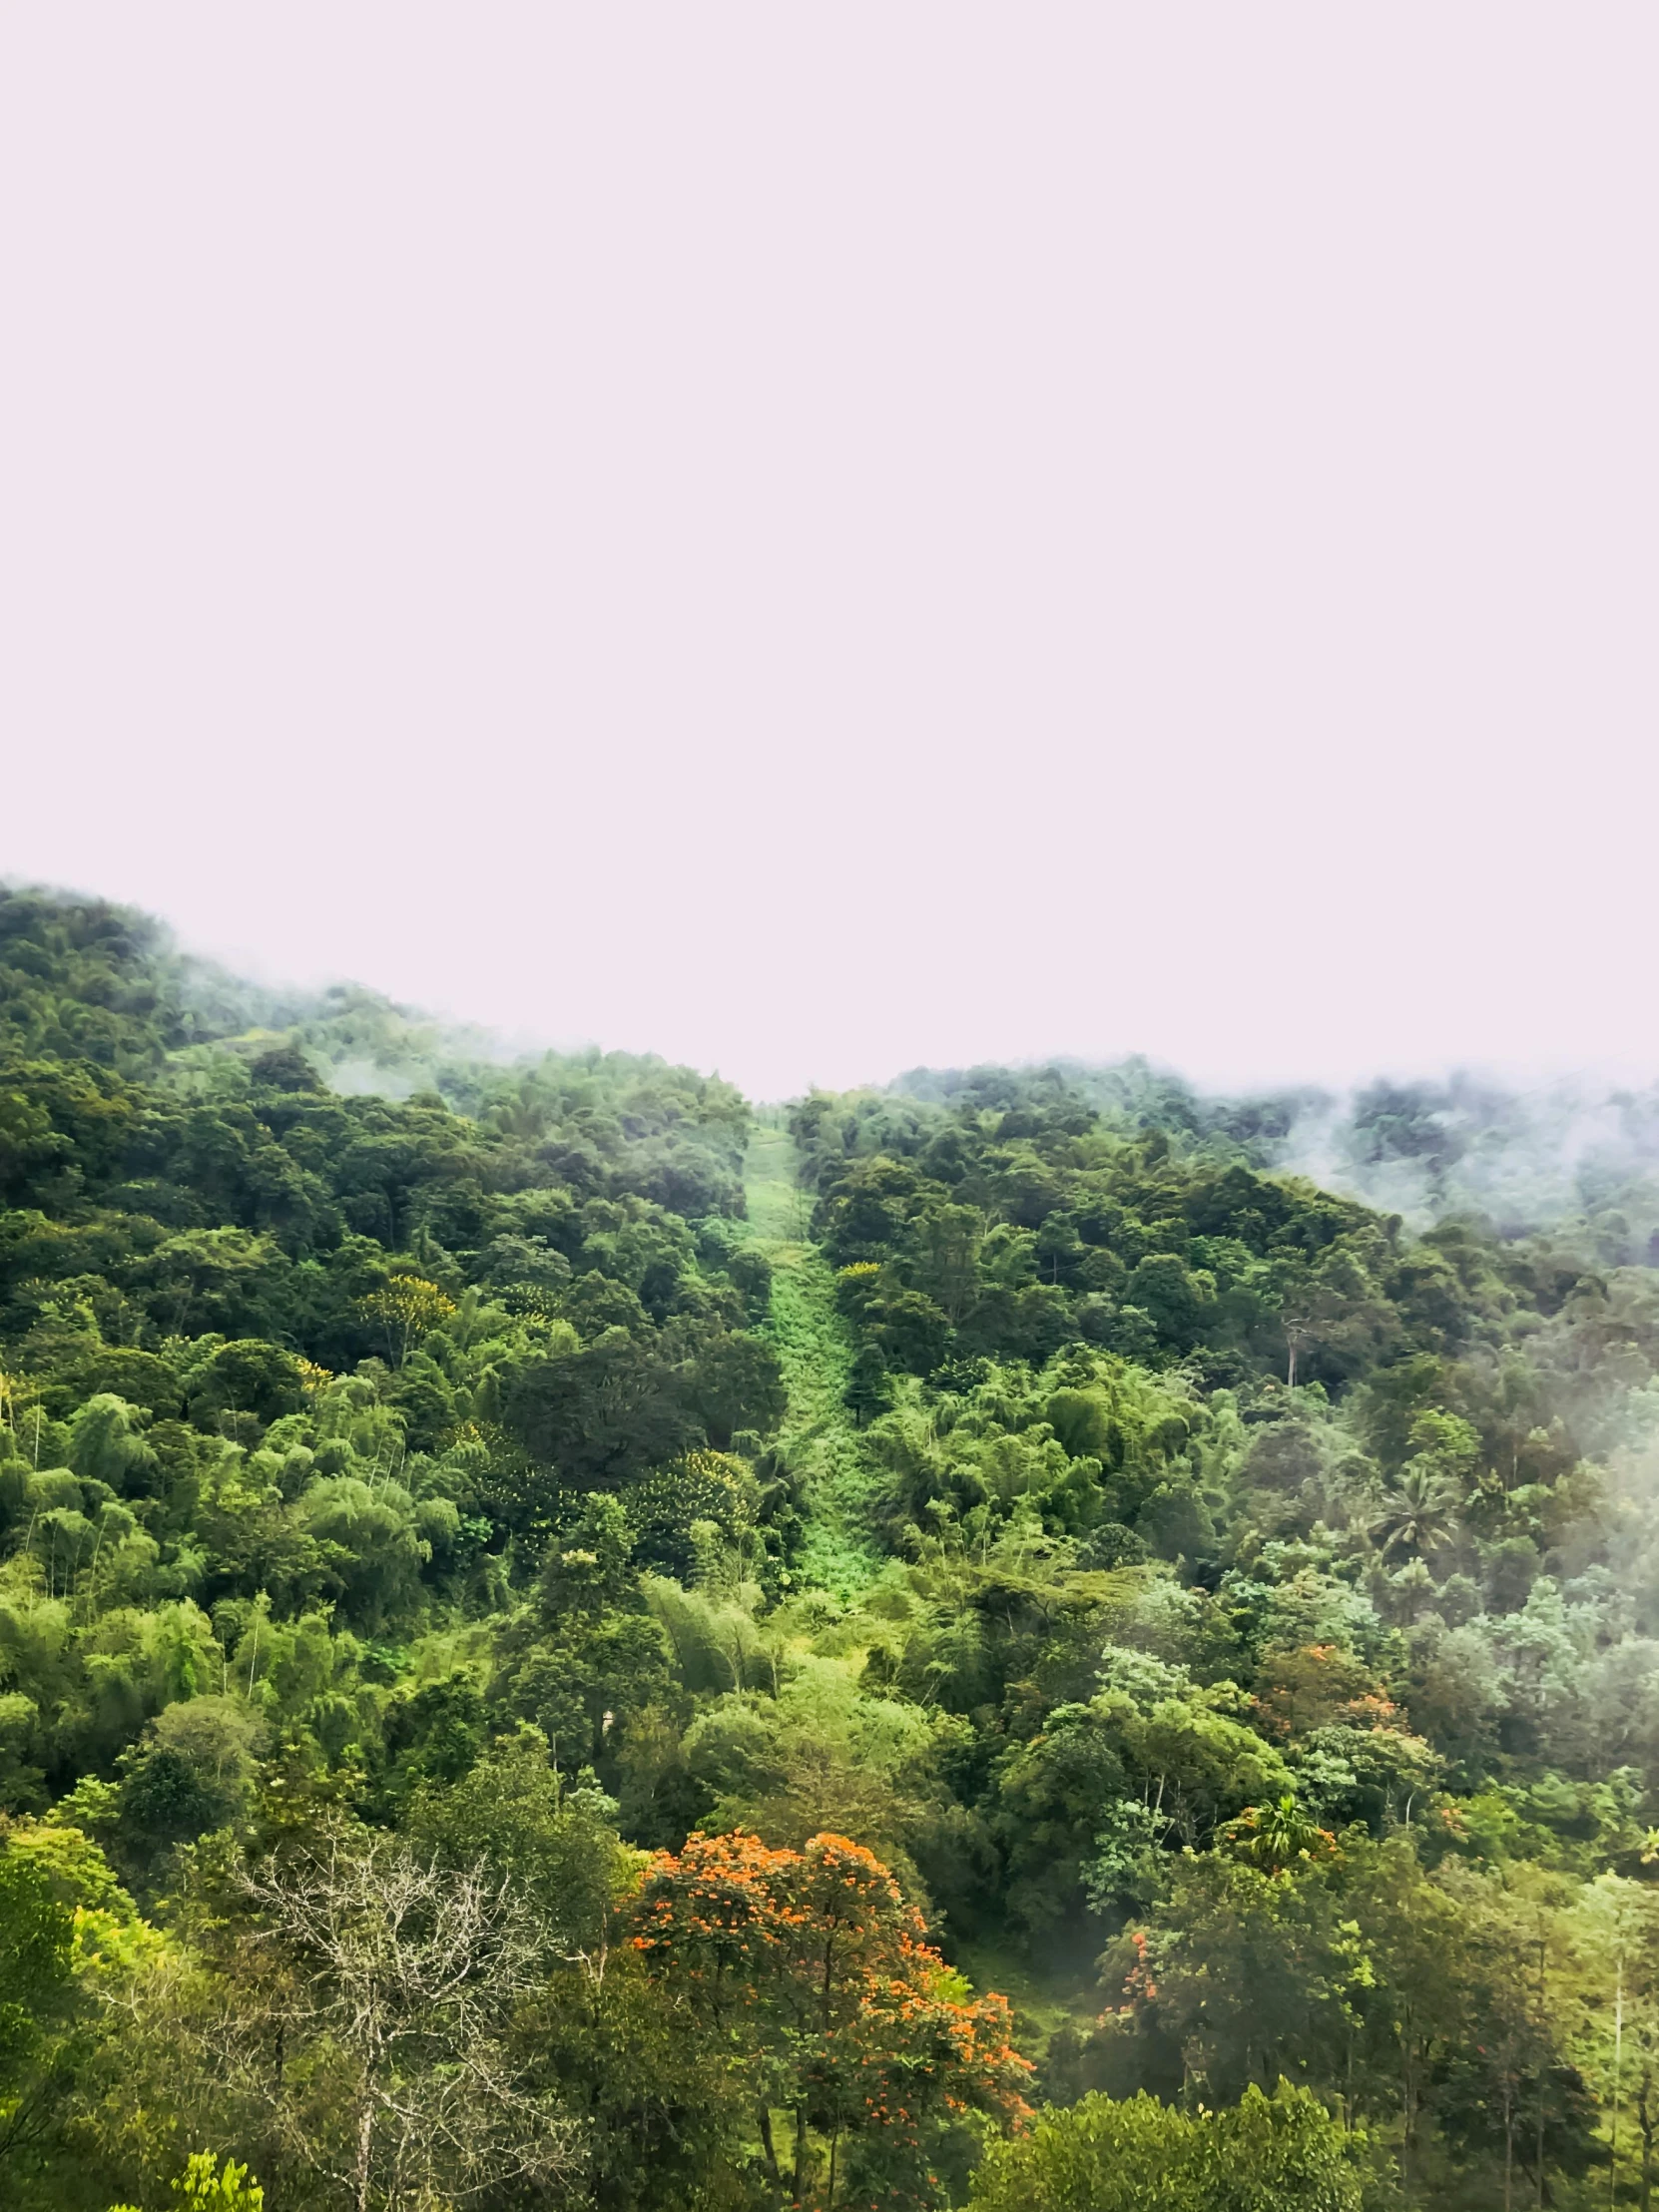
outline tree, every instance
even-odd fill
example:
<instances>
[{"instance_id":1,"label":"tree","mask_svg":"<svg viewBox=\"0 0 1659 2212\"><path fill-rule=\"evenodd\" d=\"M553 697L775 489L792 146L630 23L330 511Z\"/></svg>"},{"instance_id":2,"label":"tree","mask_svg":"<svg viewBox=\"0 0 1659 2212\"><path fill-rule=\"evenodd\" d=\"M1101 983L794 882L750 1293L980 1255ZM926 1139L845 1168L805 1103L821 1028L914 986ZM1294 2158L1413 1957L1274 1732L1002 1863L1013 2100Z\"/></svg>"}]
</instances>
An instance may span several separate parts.
<instances>
[{"instance_id":1,"label":"tree","mask_svg":"<svg viewBox=\"0 0 1659 2212\"><path fill-rule=\"evenodd\" d=\"M581 2121L583 2188L601 2212L677 2212L704 2189L719 2203L718 2185L739 2155L749 2101L731 2076L725 2051L700 2034L646 1977L643 1958L626 1940L644 1856L621 1844L615 1829L616 1807L587 1781L568 1788L549 1763L547 1744L535 1730L525 1728L493 1745L461 1779L446 1787L422 1782L411 1800L405 1826L412 1840L458 1871L483 1861L512 1880L542 1920L548 1941L547 1978L521 2011L519 2025L535 2078Z\"/></svg>"},{"instance_id":2,"label":"tree","mask_svg":"<svg viewBox=\"0 0 1659 2212\"><path fill-rule=\"evenodd\" d=\"M1651 2212L1659 2137L1659 1894L1650 1885L1608 1874L1590 1885L1575 1903L1569 1925L1573 1953L1572 1996L1576 2019L1572 2040L1573 2053L1595 2082L1608 2117L1609 2157L1615 2180L1634 2147L1641 2212Z\"/></svg>"},{"instance_id":3,"label":"tree","mask_svg":"<svg viewBox=\"0 0 1659 2212\"><path fill-rule=\"evenodd\" d=\"M1464 2152L1501 2149L1503 2212L1514 2206L1517 2157L1525 2158L1529 2117L1538 2111L1543 2083L1555 2054L1537 1999L1536 1942L1519 1899L1488 1889L1467 1901L1474 1909L1467 1925L1473 1973L1467 1993L1474 2031L1441 2064L1436 2100L1437 2117L1448 2139Z\"/></svg>"},{"instance_id":4,"label":"tree","mask_svg":"<svg viewBox=\"0 0 1659 2212\"><path fill-rule=\"evenodd\" d=\"M1364 2174L1358 2150L1312 2094L1281 2083L1271 2096L1254 2087L1232 2108L1189 2115L1142 2094L1126 2101L1090 2094L1068 2109L1046 2110L1026 2134L991 2146L973 2181L972 2212L1359 2212Z\"/></svg>"},{"instance_id":5,"label":"tree","mask_svg":"<svg viewBox=\"0 0 1659 2212\"><path fill-rule=\"evenodd\" d=\"M236 1885L250 1916L234 1933L214 2053L237 2093L265 2107L276 2139L302 2170L327 2175L348 2193L355 2212L464 2201L512 2180L553 2183L573 2172L578 2148L572 2123L549 2098L528 2088L510 2036L515 2007L539 1986L545 1943L543 1929L513 1882L482 1863L455 1870L396 1841L341 1828L283 1861L239 1875Z\"/></svg>"},{"instance_id":6,"label":"tree","mask_svg":"<svg viewBox=\"0 0 1659 2212\"><path fill-rule=\"evenodd\" d=\"M383 1332L393 1367L402 1368L412 1347L455 1314L455 1304L437 1285L421 1277L400 1274L358 1302L362 1317Z\"/></svg>"},{"instance_id":7,"label":"tree","mask_svg":"<svg viewBox=\"0 0 1659 2212\"><path fill-rule=\"evenodd\" d=\"M1324 1869L1306 1862L1275 1873L1226 1857L1187 1853L1172 1872L1168 1901L1145 1927L1120 1939L1102 1962L1122 1985L1122 2027L1174 2043L1187 2076L1217 2100L1234 2100L1253 2084L1269 2090L1283 2073L1319 2086L1340 2086L1354 2025L1348 2001L1352 1967L1338 1934L1339 1912Z\"/></svg>"},{"instance_id":8,"label":"tree","mask_svg":"<svg viewBox=\"0 0 1659 2212\"><path fill-rule=\"evenodd\" d=\"M191 2155L184 2174L173 2181L173 2192L188 2205L201 2208L201 2212L264 2212L265 2196L263 2188L253 2179L246 2164L227 2158L222 2169L214 2152L200 2152ZM140 2212L136 2206L113 2206L110 2212Z\"/></svg>"},{"instance_id":9,"label":"tree","mask_svg":"<svg viewBox=\"0 0 1659 2212\"><path fill-rule=\"evenodd\" d=\"M295 1357L278 1346L257 1338L245 1338L221 1346L191 1381L191 1413L200 1425L212 1426L226 1414L253 1414L260 1422L269 1422L296 1409L303 1401L304 1372Z\"/></svg>"},{"instance_id":10,"label":"tree","mask_svg":"<svg viewBox=\"0 0 1659 2212\"><path fill-rule=\"evenodd\" d=\"M1400 2116L1400 2168L1408 2187L1412 2182L1422 2111L1449 2060L1470 2038L1468 1991L1474 1978L1468 1940L1468 1914L1443 1883L1423 1870L1411 1832L1395 1832L1376 1846L1345 1838L1343 1907L1360 1934L1371 1985L1356 1990L1352 2002L1361 2022L1351 2053L1355 2070L1351 2107L1379 2114L1391 2109Z\"/></svg>"},{"instance_id":11,"label":"tree","mask_svg":"<svg viewBox=\"0 0 1659 2212\"><path fill-rule=\"evenodd\" d=\"M1036 1234L1035 1248L1038 1259L1046 1267L1050 1284L1059 1284L1063 1272L1068 1275L1083 1249L1074 1220L1068 1213L1057 1210L1046 1216Z\"/></svg>"},{"instance_id":12,"label":"tree","mask_svg":"<svg viewBox=\"0 0 1659 2212\"><path fill-rule=\"evenodd\" d=\"M552 1945L564 1955L597 1956L607 1944L610 1914L638 1880L639 1856L621 1845L614 1827L616 1807L593 1786L566 1787L550 1761L547 1741L527 1725L494 1743L461 1777L447 1784L424 1781L415 1790L404 1824L410 1838L458 1874L485 1864L510 1880L538 1916Z\"/></svg>"},{"instance_id":13,"label":"tree","mask_svg":"<svg viewBox=\"0 0 1659 2212\"><path fill-rule=\"evenodd\" d=\"M1551 2171L1581 2179L1595 2158L1593 2097L1567 2049L1574 2011L1559 1923L1548 1884L1529 1870L1478 1875L1460 1869L1452 1873L1450 1886L1461 1915L1466 1944L1463 1986L1470 2029L1442 2063L1434 2103L1442 2137L1468 2158L1500 2160L1505 2212L1525 2188L1526 2197L1545 2202Z\"/></svg>"},{"instance_id":14,"label":"tree","mask_svg":"<svg viewBox=\"0 0 1659 2212\"><path fill-rule=\"evenodd\" d=\"M788 1406L778 1355L763 1338L740 1332L724 1332L711 1338L697 1351L690 1399L716 1450L730 1450L734 1432L747 1429L764 1436L777 1428Z\"/></svg>"},{"instance_id":15,"label":"tree","mask_svg":"<svg viewBox=\"0 0 1659 2212\"><path fill-rule=\"evenodd\" d=\"M50 2125L55 2051L54 2029L68 2009L73 1989L71 1954L73 1924L71 1912L56 1898L46 1872L6 1842L0 1841L0 2182L9 2164L39 2144Z\"/></svg>"},{"instance_id":16,"label":"tree","mask_svg":"<svg viewBox=\"0 0 1659 2212\"><path fill-rule=\"evenodd\" d=\"M827 2202L878 2169L890 2203L926 2204L935 2200L926 2152L954 2115L971 2107L1006 2121L1022 2113L1021 2083L1029 2068L1008 2043L1009 2008L998 1995L975 1999L925 1940L922 1924L885 1868L867 1850L840 1837L816 1835L802 1851L774 1851L742 1833L690 1839L682 1855L661 1854L648 1871L637 1909L635 1942L651 1974L751 2066L766 2173L794 2206L806 2207L822 2174ZM786 2159L774 2125L780 2109L793 2119L793 2154Z\"/></svg>"},{"instance_id":17,"label":"tree","mask_svg":"<svg viewBox=\"0 0 1659 2212\"><path fill-rule=\"evenodd\" d=\"M889 1365L916 1375L927 1376L943 1362L950 1346L949 1325L944 1313L931 1298L916 1290L897 1289L880 1296L869 1308L869 1317L879 1347Z\"/></svg>"},{"instance_id":18,"label":"tree","mask_svg":"<svg viewBox=\"0 0 1659 2212\"><path fill-rule=\"evenodd\" d=\"M157 1466L156 1455L142 1438L141 1417L121 1398L105 1391L88 1399L73 1418L69 1462L75 1473L107 1484L118 1492L152 1490Z\"/></svg>"},{"instance_id":19,"label":"tree","mask_svg":"<svg viewBox=\"0 0 1659 2212\"><path fill-rule=\"evenodd\" d=\"M578 1487L621 1487L650 1467L665 1465L697 1439L697 1416L687 1400L685 1379L650 1346L637 1343L625 1331L613 1328L579 1353L527 1365L515 1379L506 1403L506 1419L535 1459L554 1465L564 1480Z\"/></svg>"},{"instance_id":20,"label":"tree","mask_svg":"<svg viewBox=\"0 0 1659 2212\"><path fill-rule=\"evenodd\" d=\"M1161 1341L1182 1352L1192 1349L1201 1339L1215 1307L1215 1282L1202 1273L1194 1275L1177 1255L1155 1252L1140 1260L1130 1275L1124 1293L1125 1303L1149 1314Z\"/></svg>"},{"instance_id":21,"label":"tree","mask_svg":"<svg viewBox=\"0 0 1659 2212\"><path fill-rule=\"evenodd\" d=\"M1053 1392L1045 1404L1046 1417L1070 1457L1094 1457L1106 1466L1114 1459L1114 1427L1111 1401L1104 1391L1097 1388L1064 1387ZM1117 1436L1116 1456L1122 1457L1121 1431Z\"/></svg>"},{"instance_id":22,"label":"tree","mask_svg":"<svg viewBox=\"0 0 1659 2212\"><path fill-rule=\"evenodd\" d=\"M123 1756L119 1832L124 1846L143 1860L213 1829L236 1825L247 1811L256 1750L263 1747L264 1731L257 1713L232 1695L209 1694L169 1704L158 1716L142 1744Z\"/></svg>"},{"instance_id":23,"label":"tree","mask_svg":"<svg viewBox=\"0 0 1659 2212\"><path fill-rule=\"evenodd\" d=\"M918 1288L934 1300L952 1327L959 1323L977 1295L979 1284L979 1256L985 1234L985 1219L976 1207L951 1204L930 1205L918 1213L910 1229Z\"/></svg>"},{"instance_id":24,"label":"tree","mask_svg":"<svg viewBox=\"0 0 1659 2212\"><path fill-rule=\"evenodd\" d=\"M252 1060L249 1071L253 1084L291 1093L322 1093L324 1087L311 1065L296 1045L278 1044L265 1049Z\"/></svg>"},{"instance_id":25,"label":"tree","mask_svg":"<svg viewBox=\"0 0 1659 2212\"><path fill-rule=\"evenodd\" d=\"M1223 1831L1224 1840L1236 1855L1274 1874L1283 1873L1301 1863L1312 1863L1335 1854L1335 1838L1299 1809L1294 1794L1284 1793L1273 1805L1249 1808Z\"/></svg>"},{"instance_id":26,"label":"tree","mask_svg":"<svg viewBox=\"0 0 1659 2212\"><path fill-rule=\"evenodd\" d=\"M648 1611L633 1557L634 1536L620 1500L597 1491L586 1499L581 1520L551 1544L528 1605L496 1627L493 1698L499 1708L538 1727L564 1765L601 1762L629 1720L669 1691L668 1649L662 1629Z\"/></svg>"},{"instance_id":27,"label":"tree","mask_svg":"<svg viewBox=\"0 0 1659 2212\"><path fill-rule=\"evenodd\" d=\"M1280 1797L1291 1785L1291 1775L1278 1751L1176 1671L1161 1668L1144 1689L1113 1685L1084 1705L1056 1705L1032 1740L1011 1750L1000 1768L996 1825L1008 1855L1011 1906L1036 1925L1064 1908L1055 1888L1069 1889L1080 1876L1104 1903L1112 1888L1110 1871L1094 1854L1116 1861L1121 1832L1115 1810L1125 1799L1142 1807L1138 1833L1146 1843L1195 1845L1251 1804Z\"/></svg>"},{"instance_id":28,"label":"tree","mask_svg":"<svg viewBox=\"0 0 1659 2212\"><path fill-rule=\"evenodd\" d=\"M1454 1526L1459 1495L1454 1484L1430 1466L1408 1463L1390 1483L1384 1502L1372 1523L1372 1534L1380 1540L1383 1559L1401 1552L1418 1558L1444 1545Z\"/></svg>"},{"instance_id":29,"label":"tree","mask_svg":"<svg viewBox=\"0 0 1659 2212\"><path fill-rule=\"evenodd\" d=\"M888 1407L892 1398L892 1386L885 1361L879 1348L867 1342L855 1354L842 1394L842 1401L853 1414L856 1424L861 1427Z\"/></svg>"}]
</instances>

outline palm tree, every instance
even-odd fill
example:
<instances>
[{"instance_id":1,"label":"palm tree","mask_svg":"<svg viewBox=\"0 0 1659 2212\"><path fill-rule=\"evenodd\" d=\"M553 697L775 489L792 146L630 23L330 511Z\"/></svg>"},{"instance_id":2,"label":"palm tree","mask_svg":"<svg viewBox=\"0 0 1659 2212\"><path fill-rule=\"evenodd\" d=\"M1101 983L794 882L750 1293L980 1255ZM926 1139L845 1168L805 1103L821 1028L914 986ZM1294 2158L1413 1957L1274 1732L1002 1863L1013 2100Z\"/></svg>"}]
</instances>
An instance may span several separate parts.
<instances>
[{"instance_id":1,"label":"palm tree","mask_svg":"<svg viewBox=\"0 0 1659 2212\"><path fill-rule=\"evenodd\" d=\"M1274 1805L1249 1808L1222 1831L1226 1840L1237 1854L1273 1872L1279 1872L1301 1860L1314 1860L1327 1855L1336 1847L1332 1834L1300 1810L1293 1794L1284 1794Z\"/></svg>"},{"instance_id":2,"label":"palm tree","mask_svg":"<svg viewBox=\"0 0 1659 2212\"><path fill-rule=\"evenodd\" d=\"M1456 1484L1445 1475L1410 1462L1390 1483L1388 1497L1369 1527L1384 1558L1399 1552L1420 1556L1448 1542L1453 1532L1459 1499Z\"/></svg>"}]
</instances>

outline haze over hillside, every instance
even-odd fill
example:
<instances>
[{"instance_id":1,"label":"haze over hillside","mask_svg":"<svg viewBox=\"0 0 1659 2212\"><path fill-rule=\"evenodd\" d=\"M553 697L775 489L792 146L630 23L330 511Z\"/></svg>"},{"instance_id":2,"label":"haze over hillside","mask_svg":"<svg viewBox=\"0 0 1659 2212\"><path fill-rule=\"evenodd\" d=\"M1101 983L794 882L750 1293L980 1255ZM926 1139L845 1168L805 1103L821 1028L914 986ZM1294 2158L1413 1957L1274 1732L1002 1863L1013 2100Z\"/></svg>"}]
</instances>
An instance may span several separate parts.
<instances>
[{"instance_id":1,"label":"haze over hillside","mask_svg":"<svg viewBox=\"0 0 1659 2212\"><path fill-rule=\"evenodd\" d=\"M1461 1072L1412 1081L1379 1075L1346 1091L1314 1082L1239 1095L1208 1090L1138 1055L1104 1066L1065 1056L1002 1068L911 1069L871 1088L946 1105L993 1102L1010 1082L1039 1077L1075 1090L1116 1130L1166 1126L1215 1152L1232 1147L1253 1165L1307 1175L1420 1227L1454 1212L1479 1212L1508 1236L1580 1216L1593 1223L1607 1253L1635 1254L1659 1223L1659 1084L1621 1084L1587 1074L1521 1087ZM59 891L23 894L99 913L146 950L175 1051L193 1042L239 1043L245 1055L277 1034L296 1042L335 1091L403 1098L437 1088L459 1105L475 1098L478 1067L531 1069L542 1054L517 1029L454 1021L402 1004L360 982L306 988L249 981L183 947L165 922ZM20 1044L41 1031L18 976L6 1019Z\"/></svg>"}]
</instances>

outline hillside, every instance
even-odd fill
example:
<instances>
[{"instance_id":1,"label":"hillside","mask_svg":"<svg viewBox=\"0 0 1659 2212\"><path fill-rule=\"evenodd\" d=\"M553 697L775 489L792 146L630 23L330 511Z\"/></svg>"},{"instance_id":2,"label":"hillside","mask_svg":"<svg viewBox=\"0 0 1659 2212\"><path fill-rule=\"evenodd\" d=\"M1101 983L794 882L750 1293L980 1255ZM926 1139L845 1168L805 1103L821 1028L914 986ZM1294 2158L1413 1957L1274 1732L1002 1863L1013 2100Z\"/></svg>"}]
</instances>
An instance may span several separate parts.
<instances>
[{"instance_id":1,"label":"hillside","mask_svg":"<svg viewBox=\"0 0 1659 2212\"><path fill-rule=\"evenodd\" d=\"M362 990L283 998L191 961L145 916L43 892L0 893L0 2202L29 2206L167 2205L192 2152L249 2162L272 2207L1099 2206L1647 2204L1659 2121L1659 1299L1648 1099L1519 1098L1470 1084L1218 1100L1139 1066L916 1072L890 1087L756 1109L727 1084L644 1056L502 1054Z\"/></svg>"}]
</instances>

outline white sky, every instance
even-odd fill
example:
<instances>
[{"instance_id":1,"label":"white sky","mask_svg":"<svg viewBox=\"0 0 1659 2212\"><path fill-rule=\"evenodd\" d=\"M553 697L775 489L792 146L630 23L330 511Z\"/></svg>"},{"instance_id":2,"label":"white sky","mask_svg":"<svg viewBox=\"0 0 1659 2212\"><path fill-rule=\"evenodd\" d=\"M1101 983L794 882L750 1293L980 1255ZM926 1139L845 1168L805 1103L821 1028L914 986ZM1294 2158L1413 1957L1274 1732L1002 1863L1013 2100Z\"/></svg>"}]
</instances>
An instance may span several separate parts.
<instances>
[{"instance_id":1,"label":"white sky","mask_svg":"<svg viewBox=\"0 0 1659 2212\"><path fill-rule=\"evenodd\" d=\"M1659 18L1649 5L980 5L928 0L833 5L175 5L10 8L0 38L0 870L102 890L162 910L193 945L294 980L350 974L444 1010L553 1038L645 1047L720 1068L763 1096L968 1058L1145 1050L1205 1079L1326 1078L1462 1063L1659 1070L1654 1000Z\"/></svg>"}]
</instances>

